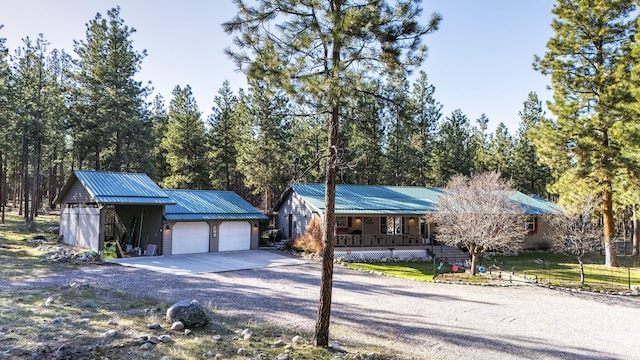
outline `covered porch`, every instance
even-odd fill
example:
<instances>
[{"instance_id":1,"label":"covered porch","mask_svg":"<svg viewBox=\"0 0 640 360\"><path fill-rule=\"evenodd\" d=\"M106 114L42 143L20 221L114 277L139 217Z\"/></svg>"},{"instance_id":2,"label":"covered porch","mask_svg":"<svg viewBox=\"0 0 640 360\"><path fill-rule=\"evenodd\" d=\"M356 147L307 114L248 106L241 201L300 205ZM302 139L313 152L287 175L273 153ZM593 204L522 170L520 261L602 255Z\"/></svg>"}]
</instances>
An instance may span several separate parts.
<instances>
[{"instance_id":1,"label":"covered porch","mask_svg":"<svg viewBox=\"0 0 640 360\"><path fill-rule=\"evenodd\" d=\"M343 247L355 248L360 247L377 247L386 248L423 246L432 244L432 231L433 225L427 223L425 219L415 214L409 215L385 215L381 216L369 215L340 215L336 217L336 234L334 243L334 247L338 248Z\"/></svg>"}]
</instances>

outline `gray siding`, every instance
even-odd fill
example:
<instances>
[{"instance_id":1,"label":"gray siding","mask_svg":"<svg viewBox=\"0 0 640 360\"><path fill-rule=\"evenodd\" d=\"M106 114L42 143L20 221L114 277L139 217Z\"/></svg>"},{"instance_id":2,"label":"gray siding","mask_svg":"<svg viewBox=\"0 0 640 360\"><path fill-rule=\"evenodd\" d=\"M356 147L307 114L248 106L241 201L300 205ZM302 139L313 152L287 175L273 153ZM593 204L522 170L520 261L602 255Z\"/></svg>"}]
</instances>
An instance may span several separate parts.
<instances>
[{"instance_id":1,"label":"gray siding","mask_svg":"<svg viewBox=\"0 0 640 360\"><path fill-rule=\"evenodd\" d=\"M60 203L63 204L77 204L94 203L95 201L80 181L76 180L71 186L69 190L61 200Z\"/></svg>"},{"instance_id":2,"label":"gray siding","mask_svg":"<svg viewBox=\"0 0 640 360\"><path fill-rule=\"evenodd\" d=\"M312 218L312 212L307 207L301 197L299 197L295 192L291 192L283 202L278 211L278 219L279 229L282 233L284 239L289 239L289 231L290 225L292 232L292 238L295 238L304 234L305 231ZM292 215L291 220L292 224L289 223L289 214Z\"/></svg>"},{"instance_id":3,"label":"gray siding","mask_svg":"<svg viewBox=\"0 0 640 360\"><path fill-rule=\"evenodd\" d=\"M135 237L133 242L134 246L139 246L144 250L148 244L155 244L157 247L157 254L164 254L164 250L163 231L161 231L162 225L163 206L141 205L143 206L121 205L115 205L115 211L130 232L133 230L130 229L134 216L138 219L137 225L135 231ZM140 227L142 219L142 230L140 233Z\"/></svg>"}]
</instances>

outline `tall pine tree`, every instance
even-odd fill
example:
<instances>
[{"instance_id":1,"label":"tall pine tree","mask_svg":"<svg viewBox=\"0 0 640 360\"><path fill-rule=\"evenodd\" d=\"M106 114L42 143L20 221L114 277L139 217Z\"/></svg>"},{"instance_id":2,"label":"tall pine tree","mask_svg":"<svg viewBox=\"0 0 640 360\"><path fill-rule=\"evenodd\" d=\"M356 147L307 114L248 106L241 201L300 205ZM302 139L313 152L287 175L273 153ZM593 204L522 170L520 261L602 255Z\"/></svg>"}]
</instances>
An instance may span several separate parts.
<instances>
[{"instance_id":1,"label":"tall pine tree","mask_svg":"<svg viewBox=\"0 0 640 360\"><path fill-rule=\"evenodd\" d=\"M539 127L539 136L534 139L543 161L549 165L566 169L560 176L557 184L572 184L567 188L559 188L561 198L575 189L575 182L564 178L584 178L586 182L597 186L602 197L601 211L603 216L606 265L617 266L617 261L614 240L615 234L613 204L615 174L623 165L618 150L624 141L614 129L636 120L618 106L626 95L624 91L619 91L616 71L627 55L629 42L636 30L633 16L636 5L634 0L559 0L553 9L554 19L552 25L555 35L548 41L546 54L541 58L535 59L534 67L551 78L554 95L549 109L557 116L557 120L543 120Z\"/></svg>"}]
</instances>

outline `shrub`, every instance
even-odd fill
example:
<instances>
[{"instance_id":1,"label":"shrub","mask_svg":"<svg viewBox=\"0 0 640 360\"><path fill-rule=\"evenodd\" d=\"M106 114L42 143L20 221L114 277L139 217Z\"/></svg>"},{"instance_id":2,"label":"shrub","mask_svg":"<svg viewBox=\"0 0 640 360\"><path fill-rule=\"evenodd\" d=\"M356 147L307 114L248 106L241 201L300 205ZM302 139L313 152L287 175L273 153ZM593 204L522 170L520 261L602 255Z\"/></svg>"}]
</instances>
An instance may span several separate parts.
<instances>
[{"instance_id":1,"label":"shrub","mask_svg":"<svg viewBox=\"0 0 640 360\"><path fill-rule=\"evenodd\" d=\"M322 239L322 230L320 221L317 217L313 217L306 230L304 235L295 239L293 246L294 248L304 252L310 253L321 254L323 246Z\"/></svg>"}]
</instances>

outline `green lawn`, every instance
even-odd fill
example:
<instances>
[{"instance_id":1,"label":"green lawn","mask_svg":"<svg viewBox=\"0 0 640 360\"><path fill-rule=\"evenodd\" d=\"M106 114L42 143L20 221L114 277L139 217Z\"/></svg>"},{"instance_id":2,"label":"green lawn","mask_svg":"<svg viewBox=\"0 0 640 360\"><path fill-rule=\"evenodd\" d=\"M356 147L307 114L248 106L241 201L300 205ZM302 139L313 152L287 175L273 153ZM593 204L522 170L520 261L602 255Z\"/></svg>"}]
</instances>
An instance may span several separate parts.
<instances>
[{"instance_id":1,"label":"green lawn","mask_svg":"<svg viewBox=\"0 0 640 360\"><path fill-rule=\"evenodd\" d=\"M348 262L344 264L350 268L390 276L405 278L420 281L432 281L434 277L434 270L438 274L435 279L471 282L486 282L492 279L497 279L498 275L502 273L504 280L509 275L513 274L519 277L525 277L529 280L552 285L575 287L580 286L580 277L579 266L575 258L559 254L547 253L525 253L515 256L483 257L480 264L488 270L492 269L484 274L474 277L464 274L464 269L458 269L457 273L453 273L451 264L444 264L440 270L436 270L432 261L410 261L367 263ZM592 289L602 289L623 291L633 287L640 287L640 257L618 256L620 267L612 268L604 266L604 257L596 252L585 257L585 288Z\"/></svg>"}]
</instances>

